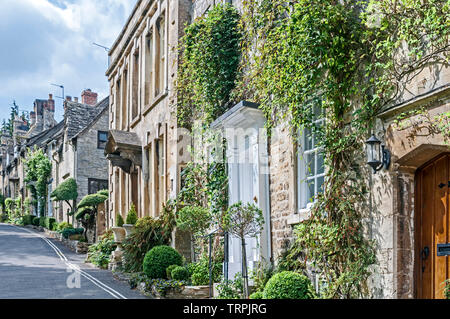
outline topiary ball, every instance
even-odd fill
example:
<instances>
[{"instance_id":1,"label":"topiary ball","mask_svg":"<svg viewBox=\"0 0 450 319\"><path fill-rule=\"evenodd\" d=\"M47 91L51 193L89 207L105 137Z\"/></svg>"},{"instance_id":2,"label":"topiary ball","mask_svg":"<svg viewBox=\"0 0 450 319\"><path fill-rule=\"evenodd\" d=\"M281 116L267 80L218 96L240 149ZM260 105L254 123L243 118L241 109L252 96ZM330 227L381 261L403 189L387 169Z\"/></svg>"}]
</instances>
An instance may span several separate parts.
<instances>
[{"instance_id":1,"label":"topiary ball","mask_svg":"<svg viewBox=\"0 0 450 319\"><path fill-rule=\"evenodd\" d=\"M315 297L315 294L311 282L308 277L301 274L289 271L284 271L274 275L267 283L264 289L263 296L264 299L311 299Z\"/></svg>"},{"instance_id":2,"label":"topiary ball","mask_svg":"<svg viewBox=\"0 0 450 319\"><path fill-rule=\"evenodd\" d=\"M180 266L176 266L172 271L171 273L171 277L173 280L177 280L181 281L182 280L187 281L189 278L189 271L184 267Z\"/></svg>"},{"instance_id":3,"label":"topiary ball","mask_svg":"<svg viewBox=\"0 0 450 319\"><path fill-rule=\"evenodd\" d=\"M172 279L171 274L173 269L177 267L179 267L179 265L170 265L170 266L166 268L166 275L168 279Z\"/></svg>"},{"instance_id":4,"label":"topiary ball","mask_svg":"<svg viewBox=\"0 0 450 319\"><path fill-rule=\"evenodd\" d=\"M156 246L146 253L143 263L143 268L144 272L149 278L156 279L160 278L167 279L166 269L171 265L175 265L182 266L182 257L176 250L169 246L160 245L162 246Z\"/></svg>"},{"instance_id":5,"label":"topiary ball","mask_svg":"<svg viewBox=\"0 0 450 319\"><path fill-rule=\"evenodd\" d=\"M263 294L263 292L261 291L257 291L253 293L249 296L249 299L264 299Z\"/></svg>"}]
</instances>

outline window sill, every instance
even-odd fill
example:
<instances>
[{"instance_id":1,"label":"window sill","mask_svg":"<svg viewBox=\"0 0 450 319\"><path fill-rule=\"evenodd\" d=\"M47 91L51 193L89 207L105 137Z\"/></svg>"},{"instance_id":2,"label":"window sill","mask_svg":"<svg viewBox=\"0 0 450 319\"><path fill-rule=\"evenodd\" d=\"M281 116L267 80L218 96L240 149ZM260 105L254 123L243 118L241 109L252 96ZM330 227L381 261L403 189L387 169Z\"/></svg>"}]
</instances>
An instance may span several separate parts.
<instances>
[{"instance_id":1,"label":"window sill","mask_svg":"<svg viewBox=\"0 0 450 319\"><path fill-rule=\"evenodd\" d=\"M298 212L288 217L287 222L290 225L295 225L300 223L305 220L309 219L311 216L311 210L312 204L308 204L307 208L305 208L298 210Z\"/></svg>"},{"instance_id":2,"label":"window sill","mask_svg":"<svg viewBox=\"0 0 450 319\"><path fill-rule=\"evenodd\" d=\"M133 127L136 126L136 124L140 121L141 117L140 113L139 115L138 115L131 121L130 126L131 128L135 128Z\"/></svg>"},{"instance_id":3,"label":"window sill","mask_svg":"<svg viewBox=\"0 0 450 319\"><path fill-rule=\"evenodd\" d=\"M166 90L162 92L158 95L158 96L154 98L150 104L144 107L144 112L143 110L142 114L145 115L150 111L163 99L168 95L168 91Z\"/></svg>"}]
</instances>

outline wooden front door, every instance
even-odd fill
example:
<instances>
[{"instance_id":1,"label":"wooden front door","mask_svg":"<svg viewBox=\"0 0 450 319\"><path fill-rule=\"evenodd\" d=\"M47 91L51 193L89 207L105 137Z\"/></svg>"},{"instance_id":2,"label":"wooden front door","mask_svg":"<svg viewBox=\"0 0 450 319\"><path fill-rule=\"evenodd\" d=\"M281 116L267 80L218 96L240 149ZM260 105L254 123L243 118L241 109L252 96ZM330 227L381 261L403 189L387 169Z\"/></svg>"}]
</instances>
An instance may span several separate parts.
<instances>
[{"instance_id":1,"label":"wooden front door","mask_svg":"<svg viewBox=\"0 0 450 319\"><path fill-rule=\"evenodd\" d=\"M450 180L450 154L444 154L428 163L416 172L416 207L417 211L416 222L416 268L417 290L417 297L427 299L444 298L444 293L445 281L450 278L450 263L449 248L442 247L441 244L450 244L449 224Z\"/></svg>"}]
</instances>

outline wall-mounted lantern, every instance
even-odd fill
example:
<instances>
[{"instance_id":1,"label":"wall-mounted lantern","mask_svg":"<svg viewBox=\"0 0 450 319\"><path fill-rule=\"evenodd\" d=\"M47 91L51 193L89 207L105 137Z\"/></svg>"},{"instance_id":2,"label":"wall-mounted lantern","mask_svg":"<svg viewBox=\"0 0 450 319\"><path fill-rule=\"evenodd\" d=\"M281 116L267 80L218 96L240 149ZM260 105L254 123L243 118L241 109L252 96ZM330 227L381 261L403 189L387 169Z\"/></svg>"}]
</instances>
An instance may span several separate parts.
<instances>
[{"instance_id":1,"label":"wall-mounted lantern","mask_svg":"<svg viewBox=\"0 0 450 319\"><path fill-rule=\"evenodd\" d=\"M375 173L383 168L388 169L390 165L391 154L390 154L389 150L385 148L385 145L382 145L380 140L379 140L374 136L376 135L372 135L366 142L367 154L367 164L373 168L374 173Z\"/></svg>"}]
</instances>

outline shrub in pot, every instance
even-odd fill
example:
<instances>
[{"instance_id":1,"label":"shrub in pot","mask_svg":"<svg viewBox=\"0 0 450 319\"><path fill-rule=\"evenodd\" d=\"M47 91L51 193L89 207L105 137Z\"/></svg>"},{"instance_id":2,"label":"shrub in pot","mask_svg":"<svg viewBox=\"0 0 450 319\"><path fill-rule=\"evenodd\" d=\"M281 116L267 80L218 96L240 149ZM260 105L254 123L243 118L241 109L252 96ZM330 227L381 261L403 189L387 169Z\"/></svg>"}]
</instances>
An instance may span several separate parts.
<instances>
[{"instance_id":1,"label":"shrub in pot","mask_svg":"<svg viewBox=\"0 0 450 319\"><path fill-rule=\"evenodd\" d=\"M182 265L182 257L176 250L169 246L162 245L160 246L156 246L146 253L143 263L143 268L144 272L149 278L156 279L160 278L167 279L166 269L171 265Z\"/></svg>"},{"instance_id":2,"label":"shrub in pot","mask_svg":"<svg viewBox=\"0 0 450 319\"><path fill-rule=\"evenodd\" d=\"M138 219L137 214L135 207L133 203L131 203L131 206L126 218L126 224L131 225L137 224L136 223Z\"/></svg>"}]
</instances>

